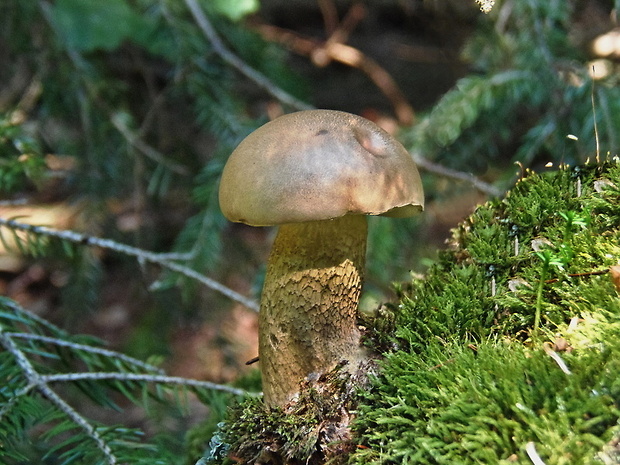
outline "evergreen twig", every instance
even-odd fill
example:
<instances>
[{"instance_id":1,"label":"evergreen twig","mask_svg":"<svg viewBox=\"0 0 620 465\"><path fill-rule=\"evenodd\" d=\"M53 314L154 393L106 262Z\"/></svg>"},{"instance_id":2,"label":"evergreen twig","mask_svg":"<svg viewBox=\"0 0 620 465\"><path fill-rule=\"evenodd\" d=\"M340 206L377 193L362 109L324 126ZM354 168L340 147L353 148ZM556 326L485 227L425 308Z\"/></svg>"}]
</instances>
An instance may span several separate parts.
<instances>
[{"instance_id":1,"label":"evergreen twig","mask_svg":"<svg viewBox=\"0 0 620 465\"><path fill-rule=\"evenodd\" d=\"M93 442L102 454L102 463L113 465L120 463L128 463L122 453L122 445L118 445L117 435L85 417L70 405L51 387L51 383L66 382L73 383L85 380L98 381L110 380L126 384L133 382L183 386L198 389L215 390L239 396L259 396L261 393L249 393L241 389L209 382L166 375L158 368L119 353L59 339L65 334L61 329L26 310L10 299L0 297L0 308L5 309L0 314L3 320L0 324L0 353L11 354L12 362L8 364L3 362L2 367L15 366L19 371L19 375L14 368L9 375L9 385L4 385L2 402L0 406L0 423L13 421L11 417L19 416L23 410L24 398L33 396L36 391L44 401L50 404L57 413L53 417L47 416L46 424L53 418L56 422L60 413L69 421L53 427L58 431L67 431L78 428ZM43 346L35 346L31 344L21 346L18 339L22 339L67 347L90 369L94 366L100 366L105 359L121 360L129 364L128 371L99 372L47 373L49 367L38 365L35 358L31 360L32 354L41 355L44 359L55 358L55 353L47 351ZM36 332L44 328L52 332L56 337L10 331L14 326L11 322L18 322ZM86 352L103 356L104 360L92 359L81 355ZM132 366L156 372L152 373L131 372ZM117 389L126 394L125 387L112 385ZM62 442L56 448L64 447ZM122 428L119 433L124 434Z\"/></svg>"},{"instance_id":2,"label":"evergreen twig","mask_svg":"<svg viewBox=\"0 0 620 465\"><path fill-rule=\"evenodd\" d=\"M256 393L250 393L242 389L216 383L180 377L161 375L130 373L116 372L80 372L76 373L66 373L46 375L39 376L45 383L60 382L71 382L83 380L106 380L129 381L137 381L149 383L172 384L215 390L229 393L240 396L249 395L260 395Z\"/></svg>"},{"instance_id":3,"label":"evergreen twig","mask_svg":"<svg viewBox=\"0 0 620 465\"><path fill-rule=\"evenodd\" d=\"M15 392L13 392L11 397L7 400L5 404L0 407L0 421L2 421L7 413L9 413L11 410L20 399L22 397L32 391L36 386L32 384L29 384Z\"/></svg>"},{"instance_id":4,"label":"evergreen twig","mask_svg":"<svg viewBox=\"0 0 620 465\"><path fill-rule=\"evenodd\" d=\"M102 356L115 358L135 366L164 375L164 370L160 368L142 361L118 352L88 345L76 343L52 337L29 333L13 332L6 332L5 334L12 338L34 340L60 346L67 347L77 351L82 351L97 354Z\"/></svg>"},{"instance_id":5,"label":"evergreen twig","mask_svg":"<svg viewBox=\"0 0 620 465\"><path fill-rule=\"evenodd\" d=\"M0 226L4 226L12 230L17 230L42 236L50 237L84 246L97 247L113 251L136 258L140 262L147 262L159 265L170 270L196 280L202 284L243 305L250 309L258 311L259 307L255 301L244 296L216 281L188 267L170 260L164 256L135 247L122 244L112 240L90 236L69 230L59 230L43 226L37 226L19 222L10 219L0 218Z\"/></svg>"},{"instance_id":6,"label":"evergreen twig","mask_svg":"<svg viewBox=\"0 0 620 465\"><path fill-rule=\"evenodd\" d=\"M93 440L104 455L109 465L115 465L117 460L110 447L102 438L91 423L74 409L49 387L43 376L39 374L23 352L20 350L8 333L4 332L1 324L0 327L0 345L14 356L17 363L26 378L28 382L24 392L35 389L68 417L74 423L84 430L87 434Z\"/></svg>"}]
</instances>

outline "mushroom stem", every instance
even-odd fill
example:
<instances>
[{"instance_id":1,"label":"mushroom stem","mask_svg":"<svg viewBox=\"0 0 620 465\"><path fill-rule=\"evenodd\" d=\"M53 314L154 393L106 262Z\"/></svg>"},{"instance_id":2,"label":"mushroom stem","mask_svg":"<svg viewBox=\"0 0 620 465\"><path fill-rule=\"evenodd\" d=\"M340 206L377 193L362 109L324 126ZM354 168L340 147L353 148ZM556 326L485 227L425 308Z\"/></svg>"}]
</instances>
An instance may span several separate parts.
<instances>
[{"instance_id":1,"label":"mushroom stem","mask_svg":"<svg viewBox=\"0 0 620 465\"><path fill-rule=\"evenodd\" d=\"M359 299L362 287L367 235L367 219L361 215L348 215L335 219L281 225L268 262L261 303L259 326L259 350L265 403L270 406L283 406L294 397L304 379L313 379L335 367L340 362L346 359L350 370L355 370L364 357L360 342L360 331L357 324Z\"/></svg>"}]
</instances>

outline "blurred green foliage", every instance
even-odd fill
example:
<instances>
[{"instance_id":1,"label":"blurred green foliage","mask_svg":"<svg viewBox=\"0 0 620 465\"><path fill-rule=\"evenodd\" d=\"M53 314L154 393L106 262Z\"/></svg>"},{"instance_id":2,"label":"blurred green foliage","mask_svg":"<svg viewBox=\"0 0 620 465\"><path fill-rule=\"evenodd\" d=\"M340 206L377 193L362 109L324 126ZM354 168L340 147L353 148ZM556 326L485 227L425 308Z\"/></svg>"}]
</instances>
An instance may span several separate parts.
<instances>
[{"instance_id":1,"label":"blurred green foliage","mask_svg":"<svg viewBox=\"0 0 620 465\"><path fill-rule=\"evenodd\" d=\"M600 27L593 18L584 20L583 2L568 0L504 0L497 3L490 14L479 19L478 25L463 47L462 58L469 66L470 72L456 83L419 123L402 134L408 146L424 155L465 171L484 174L490 169L507 169L517 162L526 167L537 167L549 162L581 163L596 153L596 123L601 155L618 153L619 148L618 129L620 125L620 93L618 69L609 61L595 62L588 40L593 40L596 32L586 29ZM592 66L597 66L602 78L595 81L591 78ZM505 180L511 180L512 169L504 173ZM618 15L614 12L610 1L608 8L611 15ZM609 65L614 70L604 72ZM566 139L571 134L577 139ZM598 8L593 1L591 8Z\"/></svg>"},{"instance_id":2,"label":"blurred green foliage","mask_svg":"<svg viewBox=\"0 0 620 465\"><path fill-rule=\"evenodd\" d=\"M14 121L20 116L15 114L13 119L8 114L0 115L0 194L8 194L23 190L40 181L46 170L44 161L38 141L20 127L20 120Z\"/></svg>"},{"instance_id":3,"label":"blurred green foliage","mask_svg":"<svg viewBox=\"0 0 620 465\"><path fill-rule=\"evenodd\" d=\"M92 52L98 49L109 51L116 49L126 40L137 39L138 43L142 44L141 39L148 36L148 32L153 32L153 23L146 20L136 12L123 0L113 0L103 3L92 0L60 0L55 2L51 10L51 16L56 32L65 42L66 46L79 52ZM147 34L138 36L134 31L142 32L146 30Z\"/></svg>"}]
</instances>

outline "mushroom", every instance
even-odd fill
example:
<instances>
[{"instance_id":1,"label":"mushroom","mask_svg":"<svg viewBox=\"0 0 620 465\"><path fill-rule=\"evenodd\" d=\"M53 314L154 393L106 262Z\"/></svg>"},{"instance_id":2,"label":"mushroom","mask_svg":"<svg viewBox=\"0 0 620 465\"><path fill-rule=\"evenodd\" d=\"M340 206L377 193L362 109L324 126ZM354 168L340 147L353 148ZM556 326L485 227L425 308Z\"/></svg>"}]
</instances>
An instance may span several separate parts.
<instances>
[{"instance_id":1,"label":"mushroom","mask_svg":"<svg viewBox=\"0 0 620 465\"><path fill-rule=\"evenodd\" d=\"M402 217L413 215L423 209L423 193L419 174L411 156L399 142L372 122L356 115L330 110L308 110L285 115L266 124L247 136L231 154L223 170L219 191L220 209L229 220L255 226L280 225L268 262L259 315L259 353L265 403L269 406L284 406L296 396L303 380L316 378L344 362L352 373L368 358L360 344L361 334L358 325L358 306L363 280L367 235L367 215Z\"/></svg>"}]
</instances>

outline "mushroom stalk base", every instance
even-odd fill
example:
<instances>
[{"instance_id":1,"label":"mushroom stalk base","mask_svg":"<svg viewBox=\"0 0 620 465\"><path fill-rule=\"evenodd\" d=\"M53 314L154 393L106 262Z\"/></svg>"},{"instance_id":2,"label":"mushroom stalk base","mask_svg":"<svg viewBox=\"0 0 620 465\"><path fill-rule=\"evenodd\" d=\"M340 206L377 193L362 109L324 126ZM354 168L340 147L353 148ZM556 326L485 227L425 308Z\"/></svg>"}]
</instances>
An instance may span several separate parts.
<instances>
[{"instance_id":1,"label":"mushroom stalk base","mask_svg":"<svg viewBox=\"0 0 620 465\"><path fill-rule=\"evenodd\" d=\"M367 221L365 216L351 215L331 220L286 224L280 227L269 259L262 296L259 320L259 351L265 403L270 406L283 406L299 392L300 382L315 379L334 368L342 361L347 361L348 370L355 371L364 358L358 325L358 304L362 286L366 247Z\"/></svg>"}]
</instances>

